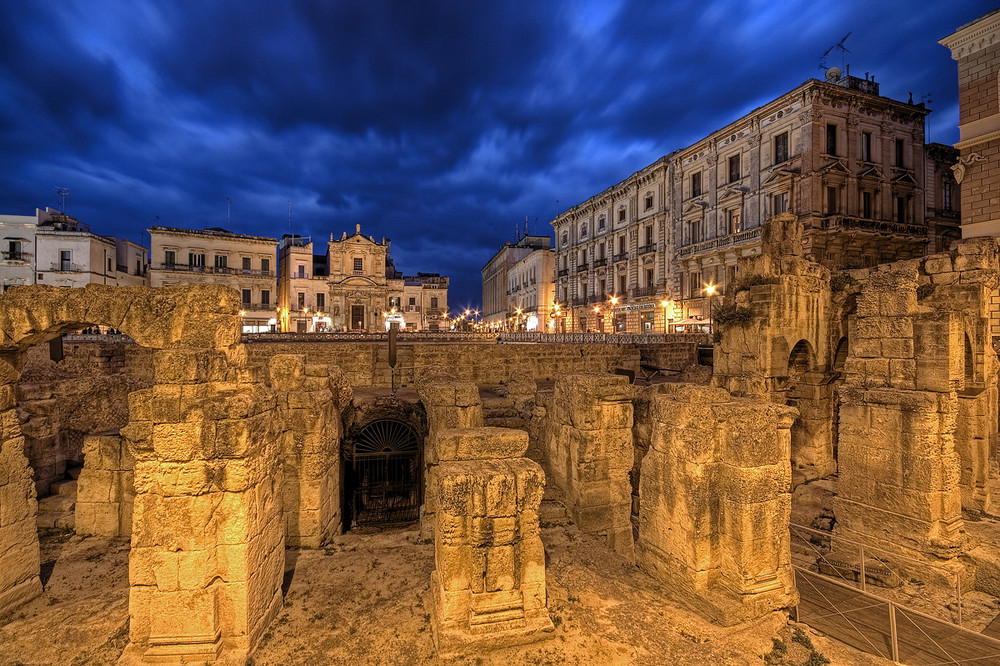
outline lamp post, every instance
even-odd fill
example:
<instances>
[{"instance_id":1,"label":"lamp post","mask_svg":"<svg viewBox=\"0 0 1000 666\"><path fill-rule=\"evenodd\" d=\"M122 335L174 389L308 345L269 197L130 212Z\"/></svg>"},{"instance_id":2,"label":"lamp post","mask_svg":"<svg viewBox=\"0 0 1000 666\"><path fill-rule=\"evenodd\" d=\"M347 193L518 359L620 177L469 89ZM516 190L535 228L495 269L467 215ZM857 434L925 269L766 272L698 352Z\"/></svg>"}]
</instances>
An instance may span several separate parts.
<instances>
[{"instance_id":1,"label":"lamp post","mask_svg":"<svg viewBox=\"0 0 1000 666\"><path fill-rule=\"evenodd\" d=\"M660 301L664 311L664 332L665 334L669 333L668 328L668 313L669 311L672 315L673 305L672 301L668 300ZM672 320L672 317L669 318Z\"/></svg>"},{"instance_id":2,"label":"lamp post","mask_svg":"<svg viewBox=\"0 0 1000 666\"><path fill-rule=\"evenodd\" d=\"M709 284L705 286L704 291L708 296L709 324L710 332L714 332L713 324L712 319L712 298L716 291L716 286L713 284Z\"/></svg>"}]
</instances>

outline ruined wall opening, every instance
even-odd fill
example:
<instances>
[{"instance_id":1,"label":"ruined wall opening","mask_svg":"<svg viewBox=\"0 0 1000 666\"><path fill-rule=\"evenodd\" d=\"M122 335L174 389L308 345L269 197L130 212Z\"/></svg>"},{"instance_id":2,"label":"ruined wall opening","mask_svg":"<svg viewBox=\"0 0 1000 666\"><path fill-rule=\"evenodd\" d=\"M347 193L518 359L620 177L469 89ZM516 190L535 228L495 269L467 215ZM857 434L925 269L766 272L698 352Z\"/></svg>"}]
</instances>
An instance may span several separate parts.
<instances>
[{"instance_id":1,"label":"ruined wall opening","mask_svg":"<svg viewBox=\"0 0 1000 666\"><path fill-rule=\"evenodd\" d=\"M401 418L377 418L354 430L345 440L343 450L345 456L343 489L344 503L344 529L348 530L360 527L373 527L409 523L417 520L423 497L422 452L423 439L412 424Z\"/></svg>"}]
</instances>

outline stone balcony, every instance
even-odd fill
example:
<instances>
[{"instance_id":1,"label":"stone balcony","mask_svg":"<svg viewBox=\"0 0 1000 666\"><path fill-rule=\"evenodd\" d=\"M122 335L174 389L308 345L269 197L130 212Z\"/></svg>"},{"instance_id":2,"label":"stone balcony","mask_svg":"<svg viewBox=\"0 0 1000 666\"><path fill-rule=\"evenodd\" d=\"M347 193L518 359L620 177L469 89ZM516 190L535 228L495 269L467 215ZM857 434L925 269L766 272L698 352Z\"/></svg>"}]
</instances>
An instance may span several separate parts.
<instances>
[{"instance_id":1,"label":"stone balcony","mask_svg":"<svg viewBox=\"0 0 1000 666\"><path fill-rule=\"evenodd\" d=\"M709 251L730 246L740 245L758 240L760 237L760 227L747 230L696 243L681 246L677 251L677 256L682 257Z\"/></svg>"}]
</instances>

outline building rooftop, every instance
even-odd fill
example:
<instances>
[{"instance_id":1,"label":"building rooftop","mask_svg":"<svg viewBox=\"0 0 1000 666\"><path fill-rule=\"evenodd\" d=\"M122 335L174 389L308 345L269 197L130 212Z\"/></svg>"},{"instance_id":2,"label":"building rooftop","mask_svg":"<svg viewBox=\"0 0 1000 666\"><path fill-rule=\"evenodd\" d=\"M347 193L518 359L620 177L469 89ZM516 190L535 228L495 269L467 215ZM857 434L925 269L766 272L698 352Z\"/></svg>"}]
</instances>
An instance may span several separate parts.
<instances>
[{"instance_id":1,"label":"building rooftop","mask_svg":"<svg viewBox=\"0 0 1000 666\"><path fill-rule=\"evenodd\" d=\"M269 237L235 233L219 227L212 227L202 230L178 228L166 226L156 225L147 229L151 233L171 233L187 235L191 235L208 236L220 238L228 238L240 240L247 240L264 242L277 243L277 239Z\"/></svg>"}]
</instances>

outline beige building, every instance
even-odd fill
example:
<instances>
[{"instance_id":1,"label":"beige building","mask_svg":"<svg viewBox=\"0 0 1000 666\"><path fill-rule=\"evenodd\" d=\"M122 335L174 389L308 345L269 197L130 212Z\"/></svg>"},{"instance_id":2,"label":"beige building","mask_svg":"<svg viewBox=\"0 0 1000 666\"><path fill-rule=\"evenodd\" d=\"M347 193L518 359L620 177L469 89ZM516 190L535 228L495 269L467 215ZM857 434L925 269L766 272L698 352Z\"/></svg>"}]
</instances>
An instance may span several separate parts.
<instances>
[{"instance_id":1,"label":"beige building","mask_svg":"<svg viewBox=\"0 0 1000 666\"><path fill-rule=\"evenodd\" d=\"M237 290L241 296L244 332L266 332L277 328L277 299L274 267L276 239L235 233L219 228L199 230L154 226L149 229L151 244L150 284L154 287L196 283L221 284Z\"/></svg>"},{"instance_id":2,"label":"beige building","mask_svg":"<svg viewBox=\"0 0 1000 666\"><path fill-rule=\"evenodd\" d=\"M958 202L948 166L955 157L943 146L930 150L924 147L924 105L883 98L874 79L849 76L832 67L825 82L813 79L688 147L667 155L618 184L559 215L552 223L557 237L557 298L565 307L559 330L653 332L701 325L708 317L708 284L720 295L737 279L736 258L759 253L761 221L781 212L793 212L805 223L807 252L817 261L831 267L860 267L923 255L956 237Z\"/></svg>"},{"instance_id":3,"label":"beige building","mask_svg":"<svg viewBox=\"0 0 1000 666\"><path fill-rule=\"evenodd\" d=\"M954 146L962 152L954 168L954 175L960 185L963 203L961 225L962 237L989 236L1000 236L1000 198L996 195L1000 185L1000 10L996 10L962 26L939 42L951 51L952 58L957 61L959 97L959 125L960 141Z\"/></svg>"},{"instance_id":4,"label":"beige building","mask_svg":"<svg viewBox=\"0 0 1000 666\"><path fill-rule=\"evenodd\" d=\"M527 331L547 331L550 327L549 314L554 303L554 280L555 252L551 249L536 249L519 260L510 268L508 278L508 302L507 311L513 313L514 317L509 322L508 328Z\"/></svg>"},{"instance_id":5,"label":"beige building","mask_svg":"<svg viewBox=\"0 0 1000 666\"><path fill-rule=\"evenodd\" d=\"M496 326L501 326L515 313L511 307L509 278L512 267L520 260L537 250L550 248L551 240L549 236L525 235L516 242L507 242L497 252L481 269L482 281L482 322Z\"/></svg>"},{"instance_id":6,"label":"beige building","mask_svg":"<svg viewBox=\"0 0 1000 666\"><path fill-rule=\"evenodd\" d=\"M396 270L390 252L390 241L363 235L358 224L353 235L342 234L339 240L329 239L325 254L315 254L312 239L288 234L283 237L279 246L279 295L281 330L293 332L352 331L384 331L388 322L395 321L406 330L436 330L443 328L447 310L448 278L435 273L419 273L409 277Z\"/></svg>"}]
</instances>

